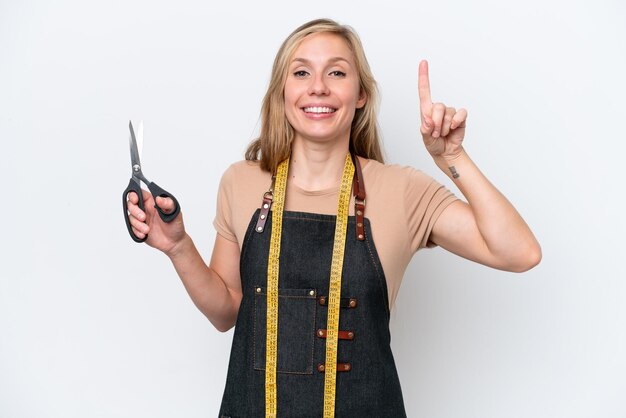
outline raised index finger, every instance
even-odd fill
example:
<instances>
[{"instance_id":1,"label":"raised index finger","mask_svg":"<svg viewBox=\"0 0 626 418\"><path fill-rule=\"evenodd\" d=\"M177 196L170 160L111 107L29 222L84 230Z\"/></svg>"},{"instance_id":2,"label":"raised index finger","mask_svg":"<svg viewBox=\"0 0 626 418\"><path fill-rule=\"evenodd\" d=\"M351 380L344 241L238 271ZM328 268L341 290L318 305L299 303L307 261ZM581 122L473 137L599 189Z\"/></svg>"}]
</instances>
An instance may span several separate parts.
<instances>
[{"instance_id":1,"label":"raised index finger","mask_svg":"<svg viewBox=\"0 0 626 418\"><path fill-rule=\"evenodd\" d=\"M426 60L422 60L419 65L418 76L418 88L420 103L420 107L423 114L429 114L431 110L432 104L430 89L429 77L428 70L428 63Z\"/></svg>"}]
</instances>

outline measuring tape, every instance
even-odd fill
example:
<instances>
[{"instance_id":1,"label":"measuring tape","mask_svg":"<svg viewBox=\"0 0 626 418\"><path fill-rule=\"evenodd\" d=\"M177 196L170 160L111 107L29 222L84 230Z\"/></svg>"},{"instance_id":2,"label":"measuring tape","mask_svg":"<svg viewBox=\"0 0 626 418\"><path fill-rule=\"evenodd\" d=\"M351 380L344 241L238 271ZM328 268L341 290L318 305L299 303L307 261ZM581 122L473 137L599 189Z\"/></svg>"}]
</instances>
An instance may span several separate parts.
<instances>
[{"instance_id":1,"label":"measuring tape","mask_svg":"<svg viewBox=\"0 0 626 418\"><path fill-rule=\"evenodd\" d=\"M275 178L274 201L274 208L272 220L272 229L268 262L267 286L266 351L265 393L266 417L275 418L277 413L277 393L276 374L277 352L278 306L278 285L280 248L282 232L282 219L285 201L286 185L289 163L289 158L279 164Z\"/></svg>"},{"instance_id":2,"label":"measuring tape","mask_svg":"<svg viewBox=\"0 0 626 418\"><path fill-rule=\"evenodd\" d=\"M324 401L324 418L334 418L336 389L336 376L339 318L342 271L344 257L351 187L355 169L350 155L348 153L343 172L336 221L330 279L327 326L325 376Z\"/></svg>"},{"instance_id":3,"label":"measuring tape","mask_svg":"<svg viewBox=\"0 0 626 418\"><path fill-rule=\"evenodd\" d=\"M340 189L335 229L329 288L327 328L324 397L324 418L334 417L336 392L336 375L339 319L341 286L341 279L344 257L351 187L355 168L349 153L345 162ZM276 417L277 411L277 395L276 374L277 352L278 296L278 287L280 244L282 233L282 218L284 207L289 158L279 164L276 175L274 191L274 208L272 220L272 229L268 262L267 291L267 324L266 347L266 378L265 383L266 417Z\"/></svg>"}]
</instances>

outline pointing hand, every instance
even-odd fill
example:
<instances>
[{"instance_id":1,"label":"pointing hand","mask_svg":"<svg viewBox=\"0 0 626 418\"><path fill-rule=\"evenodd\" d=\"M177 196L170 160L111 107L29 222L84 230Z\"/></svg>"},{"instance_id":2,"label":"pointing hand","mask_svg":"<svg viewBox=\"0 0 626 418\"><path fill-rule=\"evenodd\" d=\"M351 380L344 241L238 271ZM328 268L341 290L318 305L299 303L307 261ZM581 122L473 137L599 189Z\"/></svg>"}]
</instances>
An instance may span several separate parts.
<instances>
[{"instance_id":1,"label":"pointing hand","mask_svg":"<svg viewBox=\"0 0 626 418\"><path fill-rule=\"evenodd\" d=\"M419 65L418 82L418 87L420 102L421 125L420 130L425 145L429 153L434 157L443 157L449 161L453 161L462 151L462 143L464 139L467 115L467 111L464 109L457 110L442 103L433 103L431 97L428 67L428 61L422 60Z\"/></svg>"}]
</instances>

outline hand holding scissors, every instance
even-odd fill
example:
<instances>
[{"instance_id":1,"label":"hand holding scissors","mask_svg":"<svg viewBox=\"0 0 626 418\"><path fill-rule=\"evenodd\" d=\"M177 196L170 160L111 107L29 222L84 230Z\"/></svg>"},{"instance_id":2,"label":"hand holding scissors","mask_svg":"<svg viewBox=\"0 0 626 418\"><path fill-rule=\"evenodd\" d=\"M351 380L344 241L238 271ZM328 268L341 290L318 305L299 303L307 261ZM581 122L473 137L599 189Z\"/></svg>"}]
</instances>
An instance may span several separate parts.
<instances>
[{"instance_id":1,"label":"hand holding scissors","mask_svg":"<svg viewBox=\"0 0 626 418\"><path fill-rule=\"evenodd\" d=\"M175 197L154 183L146 179L142 172L139 152L135 132L133 128L132 122L129 122L130 136L130 147L132 171L132 175L128 186L123 193L123 207L124 217L128 231L132 239L136 242L144 242L147 238L147 234L141 238L134 233L131 222L128 204L130 198L129 195L132 191L138 196L137 205L145 214L144 197L143 191L141 187L142 180L147 186L154 199L154 206L163 222L170 223L176 218L180 211L180 206ZM173 199L174 207L171 212L164 211L156 202L157 197L168 198ZM141 127L138 133L140 142L142 139L142 132ZM131 204L135 203L131 201Z\"/></svg>"}]
</instances>

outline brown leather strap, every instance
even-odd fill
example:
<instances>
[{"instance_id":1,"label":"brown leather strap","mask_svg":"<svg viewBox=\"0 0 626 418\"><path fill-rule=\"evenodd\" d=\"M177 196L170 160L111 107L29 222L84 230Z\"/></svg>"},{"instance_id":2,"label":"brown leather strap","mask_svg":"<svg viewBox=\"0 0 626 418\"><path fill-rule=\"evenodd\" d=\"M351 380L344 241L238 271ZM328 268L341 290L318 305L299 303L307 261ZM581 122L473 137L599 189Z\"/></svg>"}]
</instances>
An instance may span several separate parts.
<instances>
[{"instance_id":1,"label":"brown leather strap","mask_svg":"<svg viewBox=\"0 0 626 418\"><path fill-rule=\"evenodd\" d=\"M361 241L365 241L364 222L365 201L366 195L365 188L360 163L358 158L359 157L353 154L353 161L355 168L355 175L353 185L355 200L356 235L357 240Z\"/></svg>"},{"instance_id":2,"label":"brown leather strap","mask_svg":"<svg viewBox=\"0 0 626 418\"><path fill-rule=\"evenodd\" d=\"M353 331L342 330L338 330L338 339L341 340L353 340L355 335ZM320 338L326 338L327 334L327 330L325 329L319 329L316 331L316 335Z\"/></svg>"},{"instance_id":3,"label":"brown leather strap","mask_svg":"<svg viewBox=\"0 0 626 418\"><path fill-rule=\"evenodd\" d=\"M351 370L351 366L350 363L337 363L337 372L346 372ZM319 363L317 367L318 372L324 373L325 369L325 364L321 363Z\"/></svg>"},{"instance_id":4,"label":"brown leather strap","mask_svg":"<svg viewBox=\"0 0 626 418\"><path fill-rule=\"evenodd\" d=\"M255 229L256 233L261 233L264 231L266 222L270 212L273 200L273 192L276 178L275 175L272 175L270 187L268 191L264 193L260 212Z\"/></svg>"},{"instance_id":5,"label":"brown leather strap","mask_svg":"<svg viewBox=\"0 0 626 418\"><path fill-rule=\"evenodd\" d=\"M343 308L356 308L357 304L357 299L355 298L347 298L343 297L345 298L340 298L340 307ZM319 296L318 299L318 303L322 306L327 306L328 304L328 300L327 296Z\"/></svg>"},{"instance_id":6,"label":"brown leather strap","mask_svg":"<svg viewBox=\"0 0 626 418\"><path fill-rule=\"evenodd\" d=\"M273 194L269 191L264 194L260 212L255 228L256 233L263 233L265 226L271 207L273 199Z\"/></svg>"},{"instance_id":7,"label":"brown leather strap","mask_svg":"<svg viewBox=\"0 0 626 418\"><path fill-rule=\"evenodd\" d=\"M366 197L365 186L364 188L363 177L360 162L357 156L353 155L353 161L355 168L355 183L354 194L359 200L364 201Z\"/></svg>"}]
</instances>

